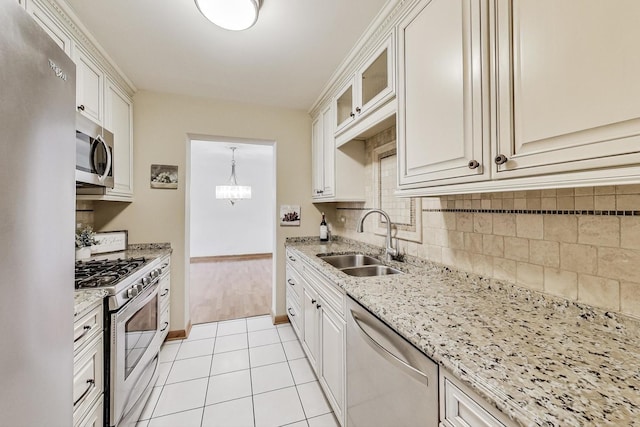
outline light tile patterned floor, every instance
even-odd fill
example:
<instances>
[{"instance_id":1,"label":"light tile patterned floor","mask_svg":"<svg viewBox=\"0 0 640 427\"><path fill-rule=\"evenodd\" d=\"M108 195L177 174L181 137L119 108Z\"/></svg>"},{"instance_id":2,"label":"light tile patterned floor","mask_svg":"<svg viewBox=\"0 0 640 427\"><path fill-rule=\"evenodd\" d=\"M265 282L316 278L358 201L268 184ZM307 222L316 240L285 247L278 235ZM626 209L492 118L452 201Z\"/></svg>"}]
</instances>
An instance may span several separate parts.
<instances>
[{"instance_id":1,"label":"light tile patterned floor","mask_svg":"<svg viewBox=\"0 0 640 427\"><path fill-rule=\"evenodd\" d=\"M270 315L204 324L194 326L188 339L164 343L160 355L160 376L136 427L214 427L273 427L278 426L301 427L338 427L337 422L290 324L272 326Z\"/></svg>"}]
</instances>

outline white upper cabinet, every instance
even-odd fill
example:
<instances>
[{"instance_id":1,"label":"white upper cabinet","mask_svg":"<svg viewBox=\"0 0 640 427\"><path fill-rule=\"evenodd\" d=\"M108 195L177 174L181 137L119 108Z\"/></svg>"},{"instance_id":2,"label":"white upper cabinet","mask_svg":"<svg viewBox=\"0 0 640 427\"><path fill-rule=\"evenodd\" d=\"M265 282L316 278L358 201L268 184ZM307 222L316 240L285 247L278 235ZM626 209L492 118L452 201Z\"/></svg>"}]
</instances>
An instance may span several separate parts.
<instances>
[{"instance_id":1,"label":"white upper cabinet","mask_svg":"<svg viewBox=\"0 0 640 427\"><path fill-rule=\"evenodd\" d=\"M335 176L335 157L334 153L335 145L333 135L333 117L331 104L321 110L320 114L312 123L312 148L313 152L312 157L313 184L312 195L314 199L330 198L335 196L334 188Z\"/></svg>"},{"instance_id":2,"label":"white upper cabinet","mask_svg":"<svg viewBox=\"0 0 640 427\"><path fill-rule=\"evenodd\" d=\"M93 59L80 48L76 48L75 56L76 68L76 99L78 111L82 114L98 124L103 125L104 115L104 96L105 74L103 70L98 66Z\"/></svg>"},{"instance_id":3,"label":"white upper cabinet","mask_svg":"<svg viewBox=\"0 0 640 427\"><path fill-rule=\"evenodd\" d=\"M496 58L497 158L496 179L628 165L640 162L640 56L637 52L640 38L640 2L636 0L619 0L612 2L597 0L500 0L495 3L496 29L495 40Z\"/></svg>"},{"instance_id":4,"label":"white upper cabinet","mask_svg":"<svg viewBox=\"0 0 640 427\"><path fill-rule=\"evenodd\" d=\"M488 143L487 50L482 41L487 30L486 9L481 9L482 0L424 0L419 2L398 25L399 88L398 93L398 158L399 188L408 188L484 180L488 179L490 171Z\"/></svg>"},{"instance_id":5,"label":"white upper cabinet","mask_svg":"<svg viewBox=\"0 0 640 427\"><path fill-rule=\"evenodd\" d=\"M335 131L336 135L353 126L370 113L378 108L392 98L395 94L395 84L394 71L395 67L394 56L394 42L393 33L390 33L378 47L368 57L338 92L334 99L335 111Z\"/></svg>"},{"instance_id":6,"label":"white upper cabinet","mask_svg":"<svg viewBox=\"0 0 640 427\"><path fill-rule=\"evenodd\" d=\"M312 122L312 195L314 202L359 201L364 201L365 151L363 142L358 141L336 148L336 141L334 136L335 124L335 110L331 103L327 103L320 110Z\"/></svg>"},{"instance_id":7,"label":"white upper cabinet","mask_svg":"<svg viewBox=\"0 0 640 427\"><path fill-rule=\"evenodd\" d=\"M107 189L107 194L112 196L129 197L133 197L133 157L132 114L133 107L131 99L117 87L114 83L107 79L107 83L105 87L105 128L111 131L114 135L114 189Z\"/></svg>"}]
</instances>

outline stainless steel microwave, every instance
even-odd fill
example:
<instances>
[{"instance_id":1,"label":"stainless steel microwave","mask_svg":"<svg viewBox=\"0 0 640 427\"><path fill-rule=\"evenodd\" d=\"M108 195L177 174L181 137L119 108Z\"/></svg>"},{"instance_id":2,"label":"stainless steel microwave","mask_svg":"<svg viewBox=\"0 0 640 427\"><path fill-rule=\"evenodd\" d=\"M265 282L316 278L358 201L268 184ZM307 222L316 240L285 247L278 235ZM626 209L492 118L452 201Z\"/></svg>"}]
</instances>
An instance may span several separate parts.
<instances>
[{"instance_id":1,"label":"stainless steel microwave","mask_svg":"<svg viewBox=\"0 0 640 427\"><path fill-rule=\"evenodd\" d=\"M113 148L113 134L79 113L76 113L76 187L106 187L113 188L114 184L113 174L114 166L113 161L114 157Z\"/></svg>"}]
</instances>

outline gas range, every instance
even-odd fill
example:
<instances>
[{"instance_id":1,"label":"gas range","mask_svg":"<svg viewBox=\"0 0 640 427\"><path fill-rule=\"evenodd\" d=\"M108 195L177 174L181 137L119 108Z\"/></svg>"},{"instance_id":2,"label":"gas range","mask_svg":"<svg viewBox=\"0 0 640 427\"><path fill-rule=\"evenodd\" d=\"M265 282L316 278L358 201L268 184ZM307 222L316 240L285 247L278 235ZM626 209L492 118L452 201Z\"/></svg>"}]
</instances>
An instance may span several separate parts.
<instances>
[{"instance_id":1,"label":"gas range","mask_svg":"<svg viewBox=\"0 0 640 427\"><path fill-rule=\"evenodd\" d=\"M75 265L75 289L104 289L108 295L108 303L110 311L118 310L149 286L161 275L162 271L159 258L121 258L101 259L85 261L77 261Z\"/></svg>"}]
</instances>

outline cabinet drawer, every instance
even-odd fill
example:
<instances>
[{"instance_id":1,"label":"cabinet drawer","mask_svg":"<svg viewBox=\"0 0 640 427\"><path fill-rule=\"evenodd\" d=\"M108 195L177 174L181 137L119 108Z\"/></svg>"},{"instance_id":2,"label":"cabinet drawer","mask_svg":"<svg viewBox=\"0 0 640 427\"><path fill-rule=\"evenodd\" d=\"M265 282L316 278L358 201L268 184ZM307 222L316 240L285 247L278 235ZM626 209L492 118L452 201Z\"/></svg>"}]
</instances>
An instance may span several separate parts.
<instances>
[{"instance_id":1,"label":"cabinet drawer","mask_svg":"<svg viewBox=\"0 0 640 427\"><path fill-rule=\"evenodd\" d=\"M103 344L102 335L98 335L74 360L73 396L74 408L74 424L82 419L94 402L103 392Z\"/></svg>"},{"instance_id":2,"label":"cabinet drawer","mask_svg":"<svg viewBox=\"0 0 640 427\"><path fill-rule=\"evenodd\" d=\"M291 266L294 269L300 274L304 274L305 269L303 264L299 256L298 256L290 250L286 250L287 260L287 266Z\"/></svg>"},{"instance_id":3,"label":"cabinet drawer","mask_svg":"<svg viewBox=\"0 0 640 427\"><path fill-rule=\"evenodd\" d=\"M447 427L505 427L510 424L504 423L496 417L504 418L493 408L489 409L487 403L484 403L480 396L474 396L470 390L464 391L456 385L447 377L440 381L443 388L441 397L441 401L443 411L441 412L442 424Z\"/></svg>"},{"instance_id":4,"label":"cabinet drawer","mask_svg":"<svg viewBox=\"0 0 640 427\"><path fill-rule=\"evenodd\" d=\"M299 305L302 294L303 281L301 277L293 267L287 266L286 271L286 279L287 287L286 285L287 290L292 292L296 298Z\"/></svg>"},{"instance_id":5,"label":"cabinet drawer","mask_svg":"<svg viewBox=\"0 0 640 427\"><path fill-rule=\"evenodd\" d=\"M345 307L346 300L345 297L345 292L330 280L319 273L309 268L306 271L306 278L314 285L319 295L340 317L344 319Z\"/></svg>"},{"instance_id":6,"label":"cabinet drawer","mask_svg":"<svg viewBox=\"0 0 640 427\"><path fill-rule=\"evenodd\" d=\"M103 397L101 396L94 404L87 415L81 420L77 427L104 427Z\"/></svg>"},{"instance_id":7,"label":"cabinet drawer","mask_svg":"<svg viewBox=\"0 0 640 427\"><path fill-rule=\"evenodd\" d=\"M295 293L289 289L287 291L286 303L287 311L287 315L291 324L297 335L300 340L303 340L302 329L303 331L303 319L302 312L300 308L301 307L295 296L294 297Z\"/></svg>"},{"instance_id":8,"label":"cabinet drawer","mask_svg":"<svg viewBox=\"0 0 640 427\"><path fill-rule=\"evenodd\" d=\"M94 337L102 332L103 326L103 315L102 304L99 304L98 306L82 317L78 320L74 322L74 354L77 354L78 350L79 350Z\"/></svg>"},{"instance_id":9,"label":"cabinet drawer","mask_svg":"<svg viewBox=\"0 0 640 427\"><path fill-rule=\"evenodd\" d=\"M162 309L160 316L161 343L162 342L163 342L167 335L169 331L170 319L170 307L167 305L166 307Z\"/></svg>"}]
</instances>

